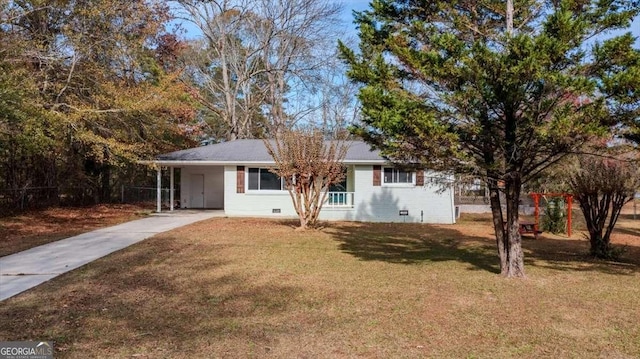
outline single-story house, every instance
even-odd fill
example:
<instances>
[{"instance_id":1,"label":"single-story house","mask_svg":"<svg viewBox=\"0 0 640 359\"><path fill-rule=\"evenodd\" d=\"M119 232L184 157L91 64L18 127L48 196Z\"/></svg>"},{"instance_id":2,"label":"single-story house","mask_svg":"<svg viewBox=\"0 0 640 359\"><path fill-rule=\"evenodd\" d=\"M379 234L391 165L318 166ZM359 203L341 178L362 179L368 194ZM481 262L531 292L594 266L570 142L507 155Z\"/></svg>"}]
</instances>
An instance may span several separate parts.
<instances>
[{"instance_id":1,"label":"single-story house","mask_svg":"<svg viewBox=\"0 0 640 359\"><path fill-rule=\"evenodd\" d=\"M179 168L180 184L180 198L176 198L181 208L194 209L198 208L223 209L228 216L267 216L292 217L296 216L288 191L283 187L285 182L267 169L275 165L262 140L246 139L209 145L160 155L153 163L158 171L158 188L161 188L161 172L163 167L170 171L171 192L170 207L174 210L174 169ZM442 186L429 179L437 177L427 171L406 171L394 167L363 141L348 141L349 148L344 161L346 168L346 178L341 184L332 186L320 215L321 220L346 220L376 222L394 222L455 223L454 193L452 188ZM160 198L158 194L158 211L160 211Z\"/></svg>"}]
</instances>

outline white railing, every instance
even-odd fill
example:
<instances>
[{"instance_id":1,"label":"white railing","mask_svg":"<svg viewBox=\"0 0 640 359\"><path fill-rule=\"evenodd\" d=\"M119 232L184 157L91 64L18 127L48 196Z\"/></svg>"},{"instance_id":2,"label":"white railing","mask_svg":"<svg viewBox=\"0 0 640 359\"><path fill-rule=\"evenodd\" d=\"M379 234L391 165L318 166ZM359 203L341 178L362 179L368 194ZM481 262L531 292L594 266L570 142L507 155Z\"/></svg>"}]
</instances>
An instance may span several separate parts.
<instances>
[{"instance_id":1,"label":"white railing","mask_svg":"<svg viewBox=\"0 0 640 359\"><path fill-rule=\"evenodd\" d=\"M324 206L331 207L343 207L352 208L354 204L354 192L328 192L327 196L327 200Z\"/></svg>"}]
</instances>

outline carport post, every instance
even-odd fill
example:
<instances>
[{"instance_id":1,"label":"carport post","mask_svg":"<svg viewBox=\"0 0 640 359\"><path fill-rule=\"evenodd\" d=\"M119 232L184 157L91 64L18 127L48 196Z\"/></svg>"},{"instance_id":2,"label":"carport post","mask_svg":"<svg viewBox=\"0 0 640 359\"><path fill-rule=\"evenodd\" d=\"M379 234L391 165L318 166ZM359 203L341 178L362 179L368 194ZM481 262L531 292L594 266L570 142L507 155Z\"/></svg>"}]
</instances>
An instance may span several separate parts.
<instances>
[{"instance_id":1,"label":"carport post","mask_svg":"<svg viewBox=\"0 0 640 359\"><path fill-rule=\"evenodd\" d=\"M174 209L174 167L170 167L170 211L173 211Z\"/></svg>"},{"instance_id":2,"label":"carport post","mask_svg":"<svg viewBox=\"0 0 640 359\"><path fill-rule=\"evenodd\" d=\"M161 167L162 166L158 165L157 170L157 212L160 213L161 211Z\"/></svg>"}]
</instances>

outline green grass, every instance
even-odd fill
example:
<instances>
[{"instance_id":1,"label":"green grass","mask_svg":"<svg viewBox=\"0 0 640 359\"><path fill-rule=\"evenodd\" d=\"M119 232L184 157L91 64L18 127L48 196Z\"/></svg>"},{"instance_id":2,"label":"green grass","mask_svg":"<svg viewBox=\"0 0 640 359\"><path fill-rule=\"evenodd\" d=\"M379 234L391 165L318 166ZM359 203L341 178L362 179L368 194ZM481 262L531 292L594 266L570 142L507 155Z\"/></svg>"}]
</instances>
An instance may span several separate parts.
<instances>
[{"instance_id":1,"label":"green grass","mask_svg":"<svg viewBox=\"0 0 640 359\"><path fill-rule=\"evenodd\" d=\"M635 247L631 245L626 264L591 261L584 257L586 242L555 237L539 240L525 239L527 280L511 280L498 276L498 264L488 221L473 217L452 226L438 225L330 223L320 231L295 232L292 223L262 219L215 219L168 232L86 266L0 304L0 340L55 340L56 358L155 357L178 358L256 358L411 358L422 357L445 358L640 358L640 285ZM635 231L636 222L628 221L627 231Z\"/></svg>"}]
</instances>

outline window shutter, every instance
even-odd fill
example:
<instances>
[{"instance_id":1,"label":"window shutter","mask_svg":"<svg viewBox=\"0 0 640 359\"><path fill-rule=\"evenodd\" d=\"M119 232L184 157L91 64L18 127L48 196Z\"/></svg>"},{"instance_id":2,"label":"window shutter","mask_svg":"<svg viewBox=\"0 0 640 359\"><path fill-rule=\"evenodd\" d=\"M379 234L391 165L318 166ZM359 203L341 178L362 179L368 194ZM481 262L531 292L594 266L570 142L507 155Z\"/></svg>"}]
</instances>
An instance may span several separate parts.
<instances>
[{"instance_id":1,"label":"window shutter","mask_svg":"<svg viewBox=\"0 0 640 359\"><path fill-rule=\"evenodd\" d=\"M379 165L374 165L373 168L373 186L381 186L381 166Z\"/></svg>"},{"instance_id":2,"label":"window shutter","mask_svg":"<svg viewBox=\"0 0 640 359\"><path fill-rule=\"evenodd\" d=\"M416 172L416 186L424 186L424 170L420 169Z\"/></svg>"},{"instance_id":3,"label":"window shutter","mask_svg":"<svg viewBox=\"0 0 640 359\"><path fill-rule=\"evenodd\" d=\"M236 189L237 193L245 193L245 167L243 166L237 166L237 180Z\"/></svg>"}]
</instances>

